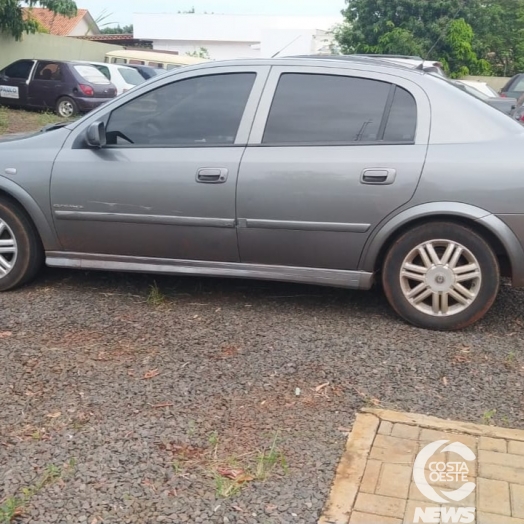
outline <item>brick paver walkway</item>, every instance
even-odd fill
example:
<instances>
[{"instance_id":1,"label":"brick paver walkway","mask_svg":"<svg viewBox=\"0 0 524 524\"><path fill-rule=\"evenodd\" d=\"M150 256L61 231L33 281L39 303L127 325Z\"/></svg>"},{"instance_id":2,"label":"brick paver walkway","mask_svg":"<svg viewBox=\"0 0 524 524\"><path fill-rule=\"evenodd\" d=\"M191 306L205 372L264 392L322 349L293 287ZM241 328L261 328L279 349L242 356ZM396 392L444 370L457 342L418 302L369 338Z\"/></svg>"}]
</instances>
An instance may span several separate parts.
<instances>
[{"instance_id":1,"label":"brick paver walkway","mask_svg":"<svg viewBox=\"0 0 524 524\"><path fill-rule=\"evenodd\" d=\"M524 431L449 421L425 416L374 409L358 415L339 465L329 499L318 524L404 524L427 523L524 524Z\"/></svg>"}]
</instances>

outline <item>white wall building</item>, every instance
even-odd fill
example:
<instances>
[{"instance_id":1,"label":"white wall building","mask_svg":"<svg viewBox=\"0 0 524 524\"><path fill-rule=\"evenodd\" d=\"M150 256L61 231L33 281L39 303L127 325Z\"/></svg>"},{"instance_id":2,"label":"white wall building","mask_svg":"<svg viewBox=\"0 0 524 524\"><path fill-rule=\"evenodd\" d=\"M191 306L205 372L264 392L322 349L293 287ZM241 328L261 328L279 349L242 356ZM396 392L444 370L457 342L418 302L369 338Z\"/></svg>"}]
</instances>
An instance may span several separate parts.
<instances>
[{"instance_id":1,"label":"white wall building","mask_svg":"<svg viewBox=\"0 0 524 524\"><path fill-rule=\"evenodd\" d=\"M319 53L329 54L333 39L330 31L343 20L336 17L255 16L249 15L183 14L134 14L134 38L152 40L154 50L173 51L182 54L191 53L205 47L212 59L226 59L258 57L268 58L279 52L279 56Z\"/></svg>"}]
</instances>

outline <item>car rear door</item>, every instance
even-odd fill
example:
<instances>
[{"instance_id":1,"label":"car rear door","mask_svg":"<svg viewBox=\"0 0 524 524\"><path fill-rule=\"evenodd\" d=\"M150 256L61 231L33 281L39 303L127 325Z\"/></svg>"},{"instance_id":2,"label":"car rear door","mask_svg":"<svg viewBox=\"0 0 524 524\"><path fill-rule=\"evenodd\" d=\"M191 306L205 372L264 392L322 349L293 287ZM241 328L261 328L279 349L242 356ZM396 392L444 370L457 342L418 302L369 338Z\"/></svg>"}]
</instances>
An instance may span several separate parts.
<instances>
[{"instance_id":1,"label":"car rear door","mask_svg":"<svg viewBox=\"0 0 524 524\"><path fill-rule=\"evenodd\" d=\"M108 145L100 150L87 147L84 139L87 128L98 116L85 119L66 143L56 160L52 174L51 197L56 228L64 250L80 253L95 253L103 258L109 255L226 262L236 262L239 258L235 222L235 199L238 170L269 67L220 67L216 66L195 72L184 72L155 83L137 87L134 94L105 114Z\"/></svg>"},{"instance_id":2,"label":"car rear door","mask_svg":"<svg viewBox=\"0 0 524 524\"><path fill-rule=\"evenodd\" d=\"M28 105L28 87L35 64L35 60L20 60L13 63L0 72L0 105L19 106L23 107Z\"/></svg>"},{"instance_id":3,"label":"car rear door","mask_svg":"<svg viewBox=\"0 0 524 524\"><path fill-rule=\"evenodd\" d=\"M241 262L249 263L353 270L357 268L364 244L372 231L381 221L413 196L422 171L428 144L430 117L429 101L424 91L414 83L394 74L385 74L334 67L291 67L273 67L258 110L248 147L242 161L239 175L237 199L238 233Z\"/></svg>"}]
</instances>

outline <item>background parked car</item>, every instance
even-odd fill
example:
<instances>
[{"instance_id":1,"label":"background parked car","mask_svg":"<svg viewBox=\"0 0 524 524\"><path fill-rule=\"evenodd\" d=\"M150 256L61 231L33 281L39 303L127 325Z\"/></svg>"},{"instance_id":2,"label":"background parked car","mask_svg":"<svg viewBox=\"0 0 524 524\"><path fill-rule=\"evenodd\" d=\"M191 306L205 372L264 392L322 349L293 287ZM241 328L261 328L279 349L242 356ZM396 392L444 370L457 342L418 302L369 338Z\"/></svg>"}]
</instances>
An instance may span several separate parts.
<instances>
[{"instance_id":1,"label":"background parked car","mask_svg":"<svg viewBox=\"0 0 524 524\"><path fill-rule=\"evenodd\" d=\"M101 62L85 62L96 68L110 81L114 84L117 90L117 95L120 95L128 91L137 85L139 85L145 82L144 77L135 69L127 66L115 64L109 64Z\"/></svg>"},{"instance_id":2,"label":"background parked car","mask_svg":"<svg viewBox=\"0 0 524 524\"><path fill-rule=\"evenodd\" d=\"M500 96L499 93L485 82L474 80L459 79L459 81L464 84L469 86L481 92L489 97L496 98Z\"/></svg>"},{"instance_id":3,"label":"background parked car","mask_svg":"<svg viewBox=\"0 0 524 524\"><path fill-rule=\"evenodd\" d=\"M162 74L166 73L167 70L162 68L157 67L157 68L149 66L136 65L132 64L129 64L125 67L130 67L136 69L142 76L146 80L148 80Z\"/></svg>"},{"instance_id":4,"label":"background parked car","mask_svg":"<svg viewBox=\"0 0 524 524\"><path fill-rule=\"evenodd\" d=\"M54 110L59 115L66 118L81 112L87 112L101 105L116 96L116 88L102 73L92 66L79 62L75 62L44 60L23 60L15 61L0 72L0 105Z\"/></svg>"},{"instance_id":5,"label":"background parked car","mask_svg":"<svg viewBox=\"0 0 524 524\"><path fill-rule=\"evenodd\" d=\"M510 97L518 99L524 94L524 73L520 73L513 76L500 91L500 95L506 97Z\"/></svg>"},{"instance_id":6,"label":"background parked car","mask_svg":"<svg viewBox=\"0 0 524 524\"><path fill-rule=\"evenodd\" d=\"M479 99L508 115L512 114L516 107L517 101L515 98L499 97L496 92L487 95L484 91L479 90L476 86L472 86L469 82L460 80L450 80L451 83L460 89ZM490 89L486 83L486 87Z\"/></svg>"}]
</instances>

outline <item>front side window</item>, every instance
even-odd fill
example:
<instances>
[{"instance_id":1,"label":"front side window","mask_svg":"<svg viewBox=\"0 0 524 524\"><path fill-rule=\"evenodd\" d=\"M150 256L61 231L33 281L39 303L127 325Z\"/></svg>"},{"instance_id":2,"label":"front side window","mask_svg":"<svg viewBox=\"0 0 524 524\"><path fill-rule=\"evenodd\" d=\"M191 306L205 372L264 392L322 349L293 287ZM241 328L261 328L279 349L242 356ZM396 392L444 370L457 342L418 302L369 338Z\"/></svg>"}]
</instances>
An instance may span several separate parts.
<instances>
[{"instance_id":1,"label":"front side window","mask_svg":"<svg viewBox=\"0 0 524 524\"><path fill-rule=\"evenodd\" d=\"M388 100L393 85L386 82L346 76L321 74L302 74L288 73L281 76L270 111L263 139L265 144L328 144L332 145L365 142L375 142L385 140L383 122L389 110ZM400 94L396 104L397 109L391 125L400 118L397 113L402 111L403 98ZM410 133L396 133L403 136Z\"/></svg>"},{"instance_id":2,"label":"front side window","mask_svg":"<svg viewBox=\"0 0 524 524\"><path fill-rule=\"evenodd\" d=\"M25 60L21 60L14 63L7 67L4 71L5 76L9 78L14 78L26 80L28 79L34 64L34 61Z\"/></svg>"},{"instance_id":3,"label":"front side window","mask_svg":"<svg viewBox=\"0 0 524 524\"><path fill-rule=\"evenodd\" d=\"M109 145L160 146L168 147L185 146L206 146L234 144L243 114L256 77L256 73L234 73L195 77L182 80L163 86L138 97L113 111L110 116L107 126L107 140Z\"/></svg>"}]
</instances>

